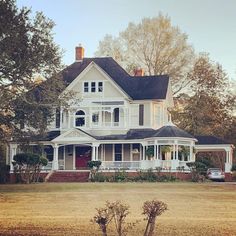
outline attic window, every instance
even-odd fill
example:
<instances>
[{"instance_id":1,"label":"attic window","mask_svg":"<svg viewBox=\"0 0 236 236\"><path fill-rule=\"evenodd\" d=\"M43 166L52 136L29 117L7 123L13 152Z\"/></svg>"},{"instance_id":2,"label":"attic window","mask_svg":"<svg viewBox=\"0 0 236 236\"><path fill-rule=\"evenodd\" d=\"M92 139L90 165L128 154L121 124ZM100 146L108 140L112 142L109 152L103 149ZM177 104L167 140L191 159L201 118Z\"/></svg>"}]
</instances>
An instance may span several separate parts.
<instances>
[{"instance_id":1,"label":"attic window","mask_svg":"<svg viewBox=\"0 0 236 236\"><path fill-rule=\"evenodd\" d=\"M103 82L98 82L98 92L103 92Z\"/></svg>"},{"instance_id":2,"label":"attic window","mask_svg":"<svg viewBox=\"0 0 236 236\"><path fill-rule=\"evenodd\" d=\"M96 82L91 82L91 92L96 92Z\"/></svg>"},{"instance_id":3,"label":"attic window","mask_svg":"<svg viewBox=\"0 0 236 236\"><path fill-rule=\"evenodd\" d=\"M88 82L84 82L84 92L89 92L89 83Z\"/></svg>"}]
</instances>

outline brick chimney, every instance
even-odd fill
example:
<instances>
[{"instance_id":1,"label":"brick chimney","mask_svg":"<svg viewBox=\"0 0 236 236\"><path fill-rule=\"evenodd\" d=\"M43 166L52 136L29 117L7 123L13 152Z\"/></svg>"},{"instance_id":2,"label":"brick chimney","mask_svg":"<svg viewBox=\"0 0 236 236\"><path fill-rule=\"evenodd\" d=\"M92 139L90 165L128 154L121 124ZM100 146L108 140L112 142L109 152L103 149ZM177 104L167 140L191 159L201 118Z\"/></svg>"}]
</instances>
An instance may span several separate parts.
<instances>
[{"instance_id":1,"label":"brick chimney","mask_svg":"<svg viewBox=\"0 0 236 236\"><path fill-rule=\"evenodd\" d=\"M83 60L84 56L84 49L81 45L80 43L79 46L78 45L75 49L75 60L79 62L81 62Z\"/></svg>"},{"instance_id":2,"label":"brick chimney","mask_svg":"<svg viewBox=\"0 0 236 236\"><path fill-rule=\"evenodd\" d=\"M144 70L141 68L136 68L134 71L134 76L144 76Z\"/></svg>"}]
</instances>

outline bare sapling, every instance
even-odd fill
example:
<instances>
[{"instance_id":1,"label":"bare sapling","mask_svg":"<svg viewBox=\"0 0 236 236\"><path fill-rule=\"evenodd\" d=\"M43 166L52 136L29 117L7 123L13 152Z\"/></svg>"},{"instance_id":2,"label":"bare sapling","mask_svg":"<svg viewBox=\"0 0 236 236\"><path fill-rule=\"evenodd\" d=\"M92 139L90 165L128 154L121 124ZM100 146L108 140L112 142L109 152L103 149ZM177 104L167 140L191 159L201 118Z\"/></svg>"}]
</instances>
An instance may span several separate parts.
<instances>
[{"instance_id":1,"label":"bare sapling","mask_svg":"<svg viewBox=\"0 0 236 236\"><path fill-rule=\"evenodd\" d=\"M163 212L167 210L167 204L164 203L164 202L156 200L151 200L153 201L148 201L144 202L143 208L143 212L142 214L146 216L145 220L147 220L147 223L146 228L144 234L144 236L154 236L155 226L157 216L161 215ZM156 233L155 235L157 235Z\"/></svg>"},{"instance_id":2,"label":"bare sapling","mask_svg":"<svg viewBox=\"0 0 236 236\"><path fill-rule=\"evenodd\" d=\"M129 206L121 203L120 201L116 201L111 203L109 202L107 202L106 205L110 210L112 212L113 218L115 225L118 236L122 236L126 235L128 228L129 227L125 227L125 220L127 216L129 213Z\"/></svg>"},{"instance_id":3,"label":"bare sapling","mask_svg":"<svg viewBox=\"0 0 236 236\"><path fill-rule=\"evenodd\" d=\"M92 222L94 222L98 224L100 229L101 229L102 233L103 236L107 236L107 228L113 217L113 215L109 208L105 207L106 208L96 208L97 212L93 219L92 218Z\"/></svg>"}]
</instances>

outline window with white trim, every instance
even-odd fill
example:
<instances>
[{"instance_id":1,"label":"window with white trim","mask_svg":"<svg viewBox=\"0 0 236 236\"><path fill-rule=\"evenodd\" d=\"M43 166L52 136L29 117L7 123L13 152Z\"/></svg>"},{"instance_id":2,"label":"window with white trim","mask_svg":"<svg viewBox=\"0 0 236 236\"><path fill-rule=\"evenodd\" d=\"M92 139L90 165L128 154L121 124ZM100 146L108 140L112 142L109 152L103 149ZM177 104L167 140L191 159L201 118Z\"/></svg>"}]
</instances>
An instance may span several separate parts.
<instances>
[{"instance_id":1,"label":"window with white trim","mask_svg":"<svg viewBox=\"0 0 236 236\"><path fill-rule=\"evenodd\" d=\"M89 92L89 83L88 82L84 82L84 91L85 93Z\"/></svg>"},{"instance_id":2,"label":"window with white trim","mask_svg":"<svg viewBox=\"0 0 236 236\"><path fill-rule=\"evenodd\" d=\"M91 91L92 93L96 92L96 82L91 82Z\"/></svg>"},{"instance_id":3,"label":"window with white trim","mask_svg":"<svg viewBox=\"0 0 236 236\"><path fill-rule=\"evenodd\" d=\"M75 115L75 127L80 127L85 126L85 112L81 110L80 110L76 112Z\"/></svg>"},{"instance_id":4,"label":"window with white trim","mask_svg":"<svg viewBox=\"0 0 236 236\"><path fill-rule=\"evenodd\" d=\"M103 82L98 82L98 92L103 92Z\"/></svg>"},{"instance_id":5,"label":"window with white trim","mask_svg":"<svg viewBox=\"0 0 236 236\"><path fill-rule=\"evenodd\" d=\"M122 161L122 144L115 144L114 147L115 151L114 149L114 154L115 156L114 157L115 161Z\"/></svg>"}]
</instances>

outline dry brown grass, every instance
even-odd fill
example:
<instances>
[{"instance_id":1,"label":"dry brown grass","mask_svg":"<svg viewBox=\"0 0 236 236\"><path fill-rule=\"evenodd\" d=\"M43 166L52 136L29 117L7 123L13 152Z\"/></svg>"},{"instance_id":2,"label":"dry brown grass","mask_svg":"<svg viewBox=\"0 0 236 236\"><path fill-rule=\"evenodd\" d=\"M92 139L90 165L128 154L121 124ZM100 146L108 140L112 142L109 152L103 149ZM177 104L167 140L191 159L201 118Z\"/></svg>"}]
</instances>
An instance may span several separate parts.
<instances>
[{"instance_id":1,"label":"dry brown grass","mask_svg":"<svg viewBox=\"0 0 236 236\"><path fill-rule=\"evenodd\" d=\"M143 216L141 215L143 202L147 200L157 199L163 201L168 204L169 210L164 213L158 220L157 229L158 235L172 235L176 236L191 235L191 236L202 235L206 236L210 235L215 236L219 235L228 236L236 235L236 185L231 184L209 183L198 184L190 183L111 183L61 183L59 184L45 184L23 185L0 185L0 235L101 235L96 225L90 224L90 219L95 215L95 208L103 206L106 200L112 201L116 200L120 200L124 203L129 204L131 213L127 218L133 221L138 219L142 220ZM143 220L137 227L130 231L129 235L141 236L145 226ZM110 235L115 235L110 231Z\"/></svg>"}]
</instances>

